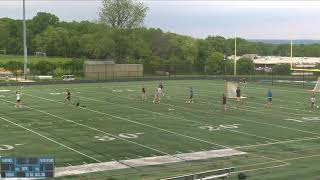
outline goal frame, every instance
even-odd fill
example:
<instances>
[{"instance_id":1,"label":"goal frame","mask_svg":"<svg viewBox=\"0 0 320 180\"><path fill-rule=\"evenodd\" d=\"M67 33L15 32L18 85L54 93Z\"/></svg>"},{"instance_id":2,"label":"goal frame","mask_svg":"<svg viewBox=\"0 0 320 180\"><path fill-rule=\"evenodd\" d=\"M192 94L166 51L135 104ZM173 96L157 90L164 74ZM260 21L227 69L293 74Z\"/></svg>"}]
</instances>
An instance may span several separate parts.
<instances>
[{"instance_id":1,"label":"goal frame","mask_svg":"<svg viewBox=\"0 0 320 180\"><path fill-rule=\"evenodd\" d=\"M293 41L291 38L290 43L290 60L291 58L290 69L292 71L296 71L311 72L320 72L320 69L313 68L313 69L296 68L294 68L293 63L294 65L293 58Z\"/></svg>"},{"instance_id":2,"label":"goal frame","mask_svg":"<svg viewBox=\"0 0 320 180\"><path fill-rule=\"evenodd\" d=\"M320 85L320 77L319 77L316 82L314 89L308 91L315 93L319 93L320 92L320 88L319 91L316 91L316 88L319 82Z\"/></svg>"},{"instance_id":3,"label":"goal frame","mask_svg":"<svg viewBox=\"0 0 320 180\"><path fill-rule=\"evenodd\" d=\"M229 97L229 92L228 94L229 90L229 85L230 81L226 81L226 89L225 94L226 92L226 97L230 99L236 99L236 97ZM239 85L238 81L235 81L234 83L236 87L239 87Z\"/></svg>"}]
</instances>

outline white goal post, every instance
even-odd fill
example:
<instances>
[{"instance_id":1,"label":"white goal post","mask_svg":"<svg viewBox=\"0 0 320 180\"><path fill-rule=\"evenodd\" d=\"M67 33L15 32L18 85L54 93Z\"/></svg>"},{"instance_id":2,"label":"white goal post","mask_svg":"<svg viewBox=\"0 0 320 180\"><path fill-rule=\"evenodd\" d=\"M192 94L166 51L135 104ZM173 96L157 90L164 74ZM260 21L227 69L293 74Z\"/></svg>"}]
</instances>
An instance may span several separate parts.
<instances>
[{"instance_id":1,"label":"white goal post","mask_svg":"<svg viewBox=\"0 0 320 180\"><path fill-rule=\"evenodd\" d=\"M236 82L226 81L226 97L229 98L237 98L236 95L236 91L238 86L238 82Z\"/></svg>"},{"instance_id":2,"label":"white goal post","mask_svg":"<svg viewBox=\"0 0 320 180\"><path fill-rule=\"evenodd\" d=\"M238 82L226 81L226 97L228 98L235 99L237 98L236 91L239 86L239 83ZM243 94L241 90L241 97L239 98L244 99L248 97L244 95L243 97L242 93Z\"/></svg>"},{"instance_id":3,"label":"white goal post","mask_svg":"<svg viewBox=\"0 0 320 180\"><path fill-rule=\"evenodd\" d=\"M313 90L310 91L316 92L320 92L320 77L319 77Z\"/></svg>"}]
</instances>

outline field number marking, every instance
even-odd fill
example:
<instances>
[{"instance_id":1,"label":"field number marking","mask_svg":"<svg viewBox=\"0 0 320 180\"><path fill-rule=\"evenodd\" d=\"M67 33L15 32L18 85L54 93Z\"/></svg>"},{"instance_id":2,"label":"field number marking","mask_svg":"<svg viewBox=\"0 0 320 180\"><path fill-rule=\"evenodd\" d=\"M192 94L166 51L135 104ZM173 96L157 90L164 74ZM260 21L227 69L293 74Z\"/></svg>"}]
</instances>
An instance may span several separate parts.
<instances>
[{"instance_id":1,"label":"field number marking","mask_svg":"<svg viewBox=\"0 0 320 180\"><path fill-rule=\"evenodd\" d=\"M0 151L6 151L14 149L14 147L10 145L0 145Z\"/></svg>"},{"instance_id":2,"label":"field number marking","mask_svg":"<svg viewBox=\"0 0 320 180\"><path fill-rule=\"evenodd\" d=\"M289 118L284 120L288 121L292 121L301 123L313 121L320 121L320 117L303 117L301 118Z\"/></svg>"},{"instance_id":3,"label":"field number marking","mask_svg":"<svg viewBox=\"0 0 320 180\"><path fill-rule=\"evenodd\" d=\"M136 133L132 134L128 133L122 133L118 135L118 137L128 139L134 139L139 138L139 135L145 134L143 133ZM106 135L102 135L104 136L94 136L94 138L100 141L108 142L109 141L113 141L117 139L117 138Z\"/></svg>"},{"instance_id":4,"label":"field number marking","mask_svg":"<svg viewBox=\"0 0 320 180\"><path fill-rule=\"evenodd\" d=\"M235 129L239 128L240 124L233 124L229 125L225 125L211 126L204 126L200 127L200 129L207 130L211 132L214 131L218 131L226 129Z\"/></svg>"}]
</instances>

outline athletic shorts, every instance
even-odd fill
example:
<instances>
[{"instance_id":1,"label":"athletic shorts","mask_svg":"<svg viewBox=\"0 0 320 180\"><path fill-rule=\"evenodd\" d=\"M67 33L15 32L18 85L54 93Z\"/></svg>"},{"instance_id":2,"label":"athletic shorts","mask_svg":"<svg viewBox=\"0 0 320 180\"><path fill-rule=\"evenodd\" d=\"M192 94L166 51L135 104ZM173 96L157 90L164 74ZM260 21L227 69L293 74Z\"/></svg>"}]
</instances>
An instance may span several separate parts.
<instances>
[{"instance_id":1,"label":"athletic shorts","mask_svg":"<svg viewBox=\"0 0 320 180\"><path fill-rule=\"evenodd\" d=\"M271 102L272 102L272 98L268 98L268 101Z\"/></svg>"},{"instance_id":2,"label":"athletic shorts","mask_svg":"<svg viewBox=\"0 0 320 180\"><path fill-rule=\"evenodd\" d=\"M17 102L21 102L21 100L17 100Z\"/></svg>"},{"instance_id":3,"label":"athletic shorts","mask_svg":"<svg viewBox=\"0 0 320 180\"><path fill-rule=\"evenodd\" d=\"M240 98L241 97L240 94L235 95L238 97L236 98Z\"/></svg>"},{"instance_id":4,"label":"athletic shorts","mask_svg":"<svg viewBox=\"0 0 320 180\"><path fill-rule=\"evenodd\" d=\"M193 99L193 95L189 95L191 96L188 98Z\"/></svg>"}]
</instances>

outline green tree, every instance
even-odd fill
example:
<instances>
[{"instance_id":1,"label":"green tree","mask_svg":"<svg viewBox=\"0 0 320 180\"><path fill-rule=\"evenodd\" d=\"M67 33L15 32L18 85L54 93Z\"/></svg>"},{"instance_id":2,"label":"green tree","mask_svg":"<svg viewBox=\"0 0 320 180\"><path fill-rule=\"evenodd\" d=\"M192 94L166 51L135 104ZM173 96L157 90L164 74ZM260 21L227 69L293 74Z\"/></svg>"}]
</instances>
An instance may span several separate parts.
<instances>
[{"instance_id":1,"label":"green tree","mask_svg":"<svg viewBox=\"0 0 320 180\"><path fill-rule=\"evenodd\" d=\"M276 64L278 65L274 65L272 68L272 73L275 75L289 75L291 74L290 65L288 64Z\"/></svg>"},{"instance_id":2,"label":"green tree","mask_svg":"<svg viewBox=\"0 0 320 180\"><path fill-rule=\"evenodd\" d=\"M39 61L39 62L33 65L33 70L36 74L41 75L54 75L54 72L56 68L56 65L50 62L46 61Z\"/></svg>"},{"instance_id":3,"label":"green tree","mask_svg":"<svg viewBox=\"0 0 320 180\"><path fill-rule=\"evenodd\" d=\"M207 73L212 74L217 74L215 75L222 74L223 74L224 70L224 55L222 53L218 52L212 52L214 53L210 53L206 62L207 69Z\"/></svg>"},{"instance_id":4,"label":"green tree","mask_svg":"<svg viewBox=\"0 0 320 180\"><path fill-rule=\"evenodd\" d=\"M99 14L100 14L100 18L101 22L105 23L116 29L130 29L138 27L142 25L146 16L147 10L148 9L145 5L144 3L138 2L131 0L102 0L102 7Z\"/></svg>"},{"instance_id":5,"label":"green tree","mask_svg":"<svg viewBox=\"0 0 320 180\"><path fill-rule=\"evenodd\" d=\"M252 73L254 69L254 63L251 59L245 58L240 58L237 62L237 70L238 74L243 75L247 75Z\"/></svg>"},{"instance_id":6,"label":"green tree","mask_svg":"<svg viewBox=\"0 0 320 180\"><path fill-rule=\"evenodd\" d=\"M5 62L4 67L5 69L10 71L14 74L17 75L18 71L23 69L23 64L22 62L14 61L10 61L6 63Z\"/></svg>"},{"instance_id":7,"label":"green tree","mask_svg":"<svg viewBox=\"0 0 320 180\"><path fill-rule=\"evenodd\" d=\"M50 56L62 56L67 57L68 51L66 50L70 49L69 44L69 34L67 30L63 28L59 27L53 27L51 26L44 31L44 32L36 36L33 42L36 46L36 50L39 51L45 52Z\"/></svg>"},{"instance_id":8,"label":"green tree","mask_svg":"<svg viewBox=\"0 0 320 180\"><path fill-rule=\"evenodd\" d=\"M8 43L10 35L9 29L7 27L7 23L0 21L0 50L6 50L7 48Z\"/></svg>"},{"instance_id":9,"label":"green tree","mask_svg":"<svg viewBox=\"0 0 320 180\"><path fill-rule=\"evenodd\" d=\"M129 51L128 46L129 48L129 38L131 31L127 31L141 26L142 26L148 9L144 3L138 2L131 0L102 0L102 7L100 11L100 20L101 22L110 26L114 28L114 33L112 37L115 43L114 46L114 53L113 51L114 58L117 63L125 63L129 59L128 55Z\"/></svg>"},{"instance_id":10,"label":"green tree","mask_svg":"<svg viewBox=\"0 0 320 180\"><path fill-rule=\"evenodd\" d=\"M38 12L36 16L32 18L31 22L30 23L29 29L31 29L33 33L33 34L37 34L42 32L46 30L49 26L57 26L59 22L59 18L55 15L49 13L43 12Z\"/></svg>"},{"instance_id":11,"label":"green tree","mask_svg":"<svg viewBox=\"0 0 320 180\"><path fill-rule=\"evenodd\" d=\"M83 67L84 61L79 59L75 59L71 61L62 62L64 63L59 64L60 68L63 70L64 74L81 75L83 71Z\"/></svg>"}]
</instances>

